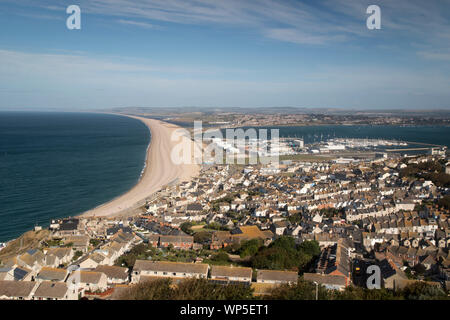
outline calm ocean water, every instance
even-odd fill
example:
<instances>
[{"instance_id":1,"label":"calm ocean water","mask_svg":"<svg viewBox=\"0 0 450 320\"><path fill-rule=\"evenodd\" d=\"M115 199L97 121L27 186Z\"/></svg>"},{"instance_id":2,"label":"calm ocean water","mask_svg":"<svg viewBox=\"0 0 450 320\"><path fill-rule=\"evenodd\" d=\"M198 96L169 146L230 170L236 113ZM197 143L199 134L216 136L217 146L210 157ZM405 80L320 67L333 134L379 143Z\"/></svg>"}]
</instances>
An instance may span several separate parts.
<instances>
[{"instance_id":1,"label":"calm ocean water","mask_svg":"<svg viewBox=\"0 0 450 320\"><path fill-rule=\"evenodd\" d=\"M0 242L9 240L32 228L35 224L48 225L51 219L76 215L110 200L124 193L137 183L144 165L146 150L151 136L146 126L137 120L121 116L83 113L38 113L0 112Z\"/></svg>"}]
</instances>

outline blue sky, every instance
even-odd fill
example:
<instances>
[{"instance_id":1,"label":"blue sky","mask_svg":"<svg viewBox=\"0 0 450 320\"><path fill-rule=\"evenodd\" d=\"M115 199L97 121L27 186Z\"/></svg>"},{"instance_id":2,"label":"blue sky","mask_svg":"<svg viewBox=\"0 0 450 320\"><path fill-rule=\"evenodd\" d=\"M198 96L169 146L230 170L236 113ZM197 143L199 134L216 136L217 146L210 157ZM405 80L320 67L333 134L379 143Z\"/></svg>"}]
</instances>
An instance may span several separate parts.
<instances>
[{"instance_id":1,"label":"blue sky","mask_svg":"<svg viewBox=\"0 0 450 320\"><path fill-rule=\"evenodd\" d=\"M155 107L197 106L212 107L269 107L284 106L368 109L403 108L425 109L450 108L450 1L356 0L293 1L257 0L84 0L74 1L0 0L0 108L9 110L40 109L72 110L132 106ZM73 4L81 7L82 30L67 30L66 25L66 7ZM367 30L366 25L366 9L371 3L381 7L381 30Z\"/></svg>"}]
</instances>

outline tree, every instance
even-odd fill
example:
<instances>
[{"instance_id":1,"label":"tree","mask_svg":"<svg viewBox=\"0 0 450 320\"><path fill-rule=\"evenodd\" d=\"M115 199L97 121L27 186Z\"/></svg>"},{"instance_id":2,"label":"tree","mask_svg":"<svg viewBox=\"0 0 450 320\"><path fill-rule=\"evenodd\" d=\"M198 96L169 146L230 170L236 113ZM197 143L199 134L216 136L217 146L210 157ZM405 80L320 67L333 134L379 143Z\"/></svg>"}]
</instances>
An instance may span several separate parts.
<instances>
[{"instance_id":1,"label":"tree","mask_svg":"<svg viewBox=\"0 0 450 320\"><path fill-rule=\"evenodd\" d=\"M402 290L398 293L401 294L405 299L410 300L448 300L449 298L443 290L434 285L431 285L425 282L418 281L407 286Z\"/></svg>"},{"instance_id":2,"label":"tree","mask_svg":"<svg viewBox=\"0 0 450 320\"><path fill-rule=\"evenodd\" d=\"M262 240L258 238L259 239L253 239L245 241L243 241L240 248L239 249L239 253L241 258L244 258L248 256L252 256L256 254L257 253L259 248L263 245Z\"/></svg>"},{"instance_id":3,"label":"tree","mask_svg":"<svg viewBox=\"0 0 450 320\"><path fill-rule=\"evenodd\" d=\"M219 252L217 253L211 257L211 260L216 262L220 262L222 263L227 262L229 261L229 257L227 253L223 252Z\"/></svg>"},{"instance_id":4,"label":"tree","mask_svg":"<svg viewBox=\"0 0 450 320\"><path fill-rule=\"evenodd\" d=\"M159 280L148 281L142 282L130 288L125 290L119 297L120 300L169 300L173 299L173 292L171 288L171 279L157 279Z\"/></svg>"},{"instance_id":5,"label":"tree","mask_svg":"<svg viewBox=\"0 0 450 320\"><path fill-rule=\"evenodd\" d=\"M307 269L317 255L320 254L320 249L318 243L315 241L306 241L299 245L295 244L295 239L289 236L283 236L278 238L268 247L262 247L253 257L251 261L253 268L282 270L287 269L293 269L303 271Z\"/></svg>"},{"instance_id":6,"label":"tree","mask_svg":"<svg viewBox=\"0 0 450 320\"><path fill-rule=\"evenodd\" d=\"M171 279L162 279L146 281L133 286L125 290L118 298L124 300L245 300L254 299L252 286L240 284L219 284L213 283L206 279L200 279L192 278L180 281L178 284L172 284ZM341 292L336 290L328 290L322 286L318 285L318 300L399 300L403 299L412 300L448 300L449 298L444 291L437 287L424 282L415 282L402 290L394 291L386 289L369 289L358 287L350 286ZM314 300L316 293L316 284L300 278L297 284L286 284L273 287L263 299L276 300Z\"/></svg>"},{"instance_id":7,"label":"tree","mask_svg":"<svg viewBox=\"0 0 450 320\"><path fill-rule=\"evenodd\" d=\"M286 284L276 287L269 291L268 295L264 298L271 300L315 300L316 286L311 282L305 281L300 279L297 284ZM325 300L329 299L329 295L327 290L323 287L319 285L318 298L321 300Z\"/></svg>"},{"instance_id":8,"label":"tree","mask_svg":"<svg viewBox=\"0 0 450 320\"><path fill-rule=\"evenodd\" d=\"M441 207L446 208L444 209L450 210L450 195L446 195L438 201L438 205Z\"/></svg>"},{"instance_id":9,"label":"tree","mask_svg":"<svg viewBox=\"0 0 450 320\"><path fill-rule=\"evenodd\" d=\"M390 300L399 299L399 297L394 296L394 292L387 289L370 289L358 287L350 286L345 288L343 292L335 291L331 293L332 299L339 300Z\"/></svg>"},{"instance_id":10,"label":"tree","mask_svg":"<svg viewBox=\"0 0 450 320\"><path fill-rule=\"evenodd\" d=\"M206 279L197 279L193 278L183 280L174 286L169 279L165 279L142 282L124 291L118 298L122 300L247 300L253 298L253 289L249 286L241 284L231 285L232 284L224 285L213 283Z\"/></svg>"},{"instance_id":11,"label":"tree","mask_svg":"<svg viewBox=\"0 0 450 320\"><path fill-rule=\"evenodd\" d=\"M202 244L205 244L211 241L211 233L207 231L201 231L194 234L194 242Z\"/></svg>"},{"instance_id":12,"label":"tree","mask_svg":"<svg viewBox=\"0 0 450 320\"><path fill-rule=\"evenodd\" d=\"M241 284L236 285L232 284L223 285L221 284L215 284L206 279L188 279L180 282L174 291L174 299L177 300L236 300L253 299L253 292L252 287Z\"/></svg>"},{"instance_id":13,"label":"tree","mask_svg":"<svg viewBox=\"0 0 450 320\"><path fill-rule=\"evenodd\" d=\"M98 239L90 239L90 244L95 247L97 246L102 242Z\"/></svg>"},{"instance_id":14,"label":"tree","mask_svg":"<svg viewBox=\"0 0 450 320\"><path fill-rule=\"evenodd\" d=\"M155 249L150 245L143 243L142 243L135 246L127 253L121 256L116 260L115 264L116 266L120 266L133 267L137 259L145 259L149 256L155 254Z\"/></svg>"},{"instance_id":15,"label":"tree","mask_svg":"<svg viewBox=\"0 0 450 320\"><path fill-rule=\"evenodd\" d=\"M185 222L180 225L180 229L187 234L192 235L193 233L192 229L191 229L193 225L191 222Z\"/></svg>"},{"instance_id":16,"label":"tree","mask_svg":"<svg viewBox=\"0 0 450 320\"><path fill-rule=\"evenodd\" d=\"M251 263L254 268L261 269L268 269L279 270L290 269L295 267L295 263L291 262L293 261L292 256L290 256L288 252L284 249L273 247L269 248L265 248L252 258Z\"/></svg>"},{"instance_id":17,"label":"tree","mask_svg":"<svg viewBox=\"0 0 450 320\"><path fill-rule=\"evenodd\" d=\"M302 221L302 215L300 213L296 213L291 215L287 218L289 222L294 224L299 223Z\"/></svg>"},{"instance_id":18,"label":"tree","mask_svg":"<svg viewBox=\"0 0 450 320\"><path fill-rule=\"evenodd\" d=\"M219 223L215 222L211 222L211 223L207 225L208 230L209 229L221 231L227 231L229 230L228 227L220 225Z\"/></svg>"},{"instance_id":19,"label":"tree","mask_svg":"<svg viewBox=\"0 0 450 320\"><path fill-rule=\"evenodd\" d=\"M439 162L433 161L430 161L422 163L416 164L411 164L406 167L400 171L400 177L407 177L417 179L424 178L422 179L431 180L437 187L450 187L450 175L446 174L443 166Z\"/></svg>"},{"instance_id":20,"label":"tree","mask_svg":"<svg viewBox=\"0 0 450 320\"><path fill-rule=\"evenodd\" d=\"M204 279L188 279L179 283L177 287L174 291L174 300L203 300L208 298L212 299L216 298L216 294L214 286L210 286L208 280Z\"/></svg>"},{"instance_id":21,"label":"tree","mask_svg":"<svg viewBox=\"0 0 450 320\"><path fill-rule=\"evenodd\" d=\"M73 257L73 261L75 261L80 258L83 254L83 252L78 250L77 250L74 255Z\"/></svg>"},{"instance_id":22,"label":"tree","mask_svg":"<svg viewBox=\"0 0 450 320\"><path fill-rule=\"evenodd\" d=\"M313 240L314 241L306 241L302 242L299 246L299 250L303 251L304 253L309 255L312 256L316 256L320 254L321 250L318 242Z\"/></svg>"}]
</instances>

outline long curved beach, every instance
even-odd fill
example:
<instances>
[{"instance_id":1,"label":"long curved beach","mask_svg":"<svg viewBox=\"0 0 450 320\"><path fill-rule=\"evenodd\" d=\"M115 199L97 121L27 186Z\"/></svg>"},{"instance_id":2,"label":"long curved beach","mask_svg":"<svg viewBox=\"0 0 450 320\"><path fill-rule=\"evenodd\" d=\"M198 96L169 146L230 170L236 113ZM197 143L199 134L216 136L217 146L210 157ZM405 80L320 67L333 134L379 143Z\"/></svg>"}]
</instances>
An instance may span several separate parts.
<instances>
[{"instance_id":1,"label":"long curved beach","mask_svg":"<svg viewBox=\"0 0 450 320\"><path fill-rule=\"evenodd\" d=\"M176 164L171 161L171 153L174 147L182 144L184 148L194 148L194 144L193 140L186 136L182 136L179 140L172 141L172 135L174 131L181 128L175 125L157 120L135 116L123 115L140 120L148 127L151 133L151 138L150 145L147 151L146 164L144 171L139 182L131 189L126 193L106 203L84 213L80 216L88 217L127 216L136 212L136 209L145 204L146 199L164 186L174 182L180 182L185 181L198 174L201 167L193 162L190 164Z\"/></svg>"}]
</instances>

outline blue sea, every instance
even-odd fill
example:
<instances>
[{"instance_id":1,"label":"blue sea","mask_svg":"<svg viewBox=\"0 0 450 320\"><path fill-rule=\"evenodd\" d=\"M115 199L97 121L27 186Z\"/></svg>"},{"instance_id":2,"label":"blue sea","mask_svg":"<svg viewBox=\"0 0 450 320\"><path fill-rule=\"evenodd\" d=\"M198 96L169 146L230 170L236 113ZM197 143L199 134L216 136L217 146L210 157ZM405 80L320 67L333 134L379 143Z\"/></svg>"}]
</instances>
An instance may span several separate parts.
<instances>
[{"instance_id":1,"label":"blue sea","mask_svg":"<svg viewBox=\"0 0 450 320\"><path fill-rule=\"evenodd\" d=\"M121 116L89 113L64 113L0 112L0 243L15 238L36 225L48 225L51 219L76 215L110 200L126 192L138 182L145 163L146 152L150 139L149 129L139 120Z\"/></svg>"},{"instance_id":2,"label":"blue sea","mask_svg":"<svg viewBox=\"0 0 450 320\"><path fill-rule=\"evenodd\" d=\"M52 219L73 216L93 208L126 192L137 183L144 166L146 152L150 139L150 134L146 126L138 120L122 116L88 113L64 113L0 112L0 242L10 240L31 229L37 224L47 226ZM310 143L336 137L394 139L450 146L450 127L432 126L404 127L392 126L335 126L280 127L280 137L303 137L306 143Z\"/></svg>"},{"instance_id":3,"label":"blue sea","mask_svg":"<svg viewBox=\"0 0 450 320\"><path fill-rule=\"evenodd\" d=\"M270 129L279 129L279 137L296 137L304 139L305 144L309 144L317 142L325 141L329 139L336 138L379 139L404 141L407 142L414 142L439 145L450 147L450 126L400 126L378 125L317 125L313 126L277 126L256 127L257 131L260 129L267 129L268 138L270 138ZM225 136L225 130L222 130L222 134ZM243 127L245 131L249 127Z\"/></svg>"}]
</instances>

